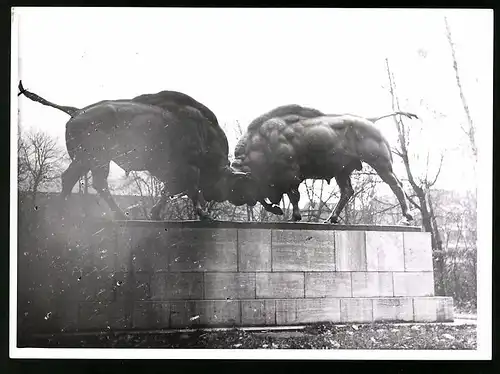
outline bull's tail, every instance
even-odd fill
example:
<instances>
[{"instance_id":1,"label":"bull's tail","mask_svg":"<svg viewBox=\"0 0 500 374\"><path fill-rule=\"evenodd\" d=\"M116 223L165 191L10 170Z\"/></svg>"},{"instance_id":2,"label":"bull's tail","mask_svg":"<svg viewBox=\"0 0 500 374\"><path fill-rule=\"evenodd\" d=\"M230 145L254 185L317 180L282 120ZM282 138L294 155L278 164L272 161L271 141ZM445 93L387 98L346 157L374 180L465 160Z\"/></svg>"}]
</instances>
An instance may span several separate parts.
<instances>
[{"instance_id":1,"label":"bull's tail","mask_svg":"<svg viewBox=\"0 0 500 374\"><path fill-rule=\"evenodd\" d=\"M60 110L69 115L73 117L81 110L79 109L74 107L66 106L61 106L48 101L37 95L24 89L23 85L21 80L18 87L19 89L18 97L22 94L23 94L28 98L33 101L41 103L43 105L49 106Z\"/></svg>"},{"instance_id":2,"label":"bull's tail","mask_svg":"<svg viewBox=\"0 0 500 374\"><path fill-rule=\"evenodd\" d=\"M376 122L380 120L381 119L389 117L396 115L401 115L407 117L411 119L418 119L418 116L412 113L407 112L403 112L397 111L399 112L393 112L393 113L378 117L370 118L367 119L372 122Z\"/></svg>"}]
</instances>

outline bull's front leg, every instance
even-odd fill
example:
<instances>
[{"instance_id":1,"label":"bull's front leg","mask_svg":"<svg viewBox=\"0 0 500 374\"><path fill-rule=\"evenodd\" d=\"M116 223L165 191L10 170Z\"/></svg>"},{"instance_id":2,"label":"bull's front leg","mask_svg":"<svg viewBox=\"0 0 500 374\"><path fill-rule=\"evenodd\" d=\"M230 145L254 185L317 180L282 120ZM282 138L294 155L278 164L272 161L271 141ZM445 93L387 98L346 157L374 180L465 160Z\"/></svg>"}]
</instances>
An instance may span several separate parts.
<instances>
[{"instance_id":1,"label":"bull's front leg","mask_svg":"<svg viewBox=\"0 0 500 374\"><path fill-rule=\"evenodd\" d=\"M300 194L298 188L299 187L293 187L287 194L293 207L292 218L293 221L298 221L302 220L300 210L298 205L300 198Z\"/></svg>"},{"instance_id":2,"label":"bull's front leg","mask_svg":"<svg viewBox=\"0 0 500 374\"><path fill-rule=\"evenodd\" d=\"M353 195L354 191L351 184L350 175L346 173L346 174L339 175L336 179L337 183L339 186L341 195L339 200L333 211L328 218L324 223L338 223L339 216L342 211L347 203Z\"/></svg>"},{"instance_id":3,"label":"bull's front leg","mask_svg":"<svg viewBox=\"0 0 500 374\"><path fill-rule=\"evenodd\" d=\"M213 220L209 215L206 208L206 201L201 190L197 189L198 190L194 191L190 194L190 197L193 202L195 213L199 218L200 220L205 221L211 221Z\"/></svg>"},{"instance_id":4,"label":"bull's front leg","mask_svg":"<svg viewBox=\"0 0 500 374\"><path fill-rule=\"evenodd\" d=\"M154 220L160 220L160 214L162 210L166 204L168 199L166 188L164 188L161 193L161 196L159 200L153 207L151 210L151 219Z\"/></svg>"},{"instance_id":5,"label":"bull's front leg","mask_svg":"<svg viewBox=\"0 0 500 374\"><path fill-rule=\"evenodd\" d=\"M112 196L109 190L109 187L107 182L107 178L109 174L109 162L93 168L91 169L92 175L93 185L94 189L98 192L99 196L104 199L107 204L114 214L117 219L122 220L127 220L127 216L123 212L118 206Z\"/></svg>"},{"instance_id":6,"label":"bull's front leg","mask_svg":"<svg viewBox=\"0 0 500 374\"><path fill-rule=\"evenodd\" d=\"M199 167L192 164L189 168L187 176L188 190L188 197L192 200L194 208L195 213L199 218L200 220L207 221L212 220L208 213L206 209L206 201L200 188L200 176L201 172Z\"/></svg>"}]
</instances>

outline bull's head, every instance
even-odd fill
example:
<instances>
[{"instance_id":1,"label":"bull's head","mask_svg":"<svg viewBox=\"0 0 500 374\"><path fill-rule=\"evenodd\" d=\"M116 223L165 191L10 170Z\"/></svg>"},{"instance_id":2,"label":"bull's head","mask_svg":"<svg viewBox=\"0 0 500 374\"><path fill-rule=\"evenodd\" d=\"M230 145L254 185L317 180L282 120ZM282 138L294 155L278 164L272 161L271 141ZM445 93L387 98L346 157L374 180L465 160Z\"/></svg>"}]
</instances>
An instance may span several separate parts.
<instances>
[{"instance_id":1,"label":"bull's head","mask_svg":"<svg viewBox=\"0 0 500 374\"><path fill-rule=\"evenodd\" d=\"M234 194L234 189L246 185L251 178L250 173L235 169L228 164L222 167L216 175L206 176L213 181L209 187L205 186L204 193L206 199L221 202L228 200L232 202ZM245 202L238 204L239 205L245 204Z\"/></svg>"},{"instance_id":2,"label":"bull's head","mask_svg":"<svg viewBox=\"0 0 500 374\"><path fill-rule=\"evenodd\" d=\"M229 178L228 189L229 187L227 200L234 205L239 206L246 204L252 206L256 204L258 199L258 192L259 190L257 182L250 172L242 167L238 161L236 161L229 167L233 176L234 177Z\"/></svg>"}]
</instances>

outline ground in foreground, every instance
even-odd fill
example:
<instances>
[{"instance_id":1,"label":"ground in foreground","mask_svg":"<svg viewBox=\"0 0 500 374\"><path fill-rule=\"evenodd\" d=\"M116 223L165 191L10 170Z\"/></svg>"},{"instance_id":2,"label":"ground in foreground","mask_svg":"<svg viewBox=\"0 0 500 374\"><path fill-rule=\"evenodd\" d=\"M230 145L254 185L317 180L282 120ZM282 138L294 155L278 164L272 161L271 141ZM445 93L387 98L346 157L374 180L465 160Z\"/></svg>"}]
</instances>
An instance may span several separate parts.
<instances>
[{"instance_id":1,"label":"ground in foreground","mask_svg":"<svg viewBox=\"0 0 500 374\"><path fill-rule=\"evenodd\" d=\"M299 330L276 331L263 329L247 331L238 329L228 330L193 330L159 333L103 333L92 335L61 334L35 338L25 346L33 347L81 348L175 348L248 349L458 349L477 349L476 325L458 325L433 323L425 324L359 324L339 325L324 323L307 326Z\"/></svg>"}]
</instances>

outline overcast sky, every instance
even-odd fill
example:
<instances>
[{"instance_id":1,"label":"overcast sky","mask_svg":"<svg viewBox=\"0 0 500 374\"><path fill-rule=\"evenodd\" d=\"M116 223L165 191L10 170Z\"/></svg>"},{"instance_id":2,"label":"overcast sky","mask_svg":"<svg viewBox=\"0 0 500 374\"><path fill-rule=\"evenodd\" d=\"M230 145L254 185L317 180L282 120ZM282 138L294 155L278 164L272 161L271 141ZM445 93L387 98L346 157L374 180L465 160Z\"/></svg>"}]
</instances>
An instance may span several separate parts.
<instances>
[{"instance_id":1,"label":"overcast sky","mask_svg":"<svg viewBox=\"0 0 500 374\"><path fill-rule=\"evenodd\" d=\"M348 112L368 116L382 115L392 111L384 59L388 57L396 78L402 109L420 115L420 121L406 121L412 128L412 148L420 157L416 161L422 169L428 148L431 155L431 168L435 166L440 152L446 151L445 165L437 187L459 189L470 188L475 182L468 170L470 158L459 126L466 120L455 79L449 47L445 33L444 16L447 15L455 44L464 92L478 131L492 127L493 12L488 10L433 10L245 9L178 9L54 8L16 8L19 19L19 76L26 88L57 104L82 107L104 99L130 98L145 93L153 93L163 90L176 90L188 94L212 109L226 129L232 151L237 140L234 134L235 120L246 127L251 120L276 106L295 103L334 113ZM64 148L65 124L69 118L66 114L20 97L21 123L24 128L40 128L57 137ZM391 142L396 145L394 122L389 119L376 123ZM121 178L125 173L113 163L110 180ZM404 179L401 165L396 165L396 172Z\"/></svg>"}]
</instances>

